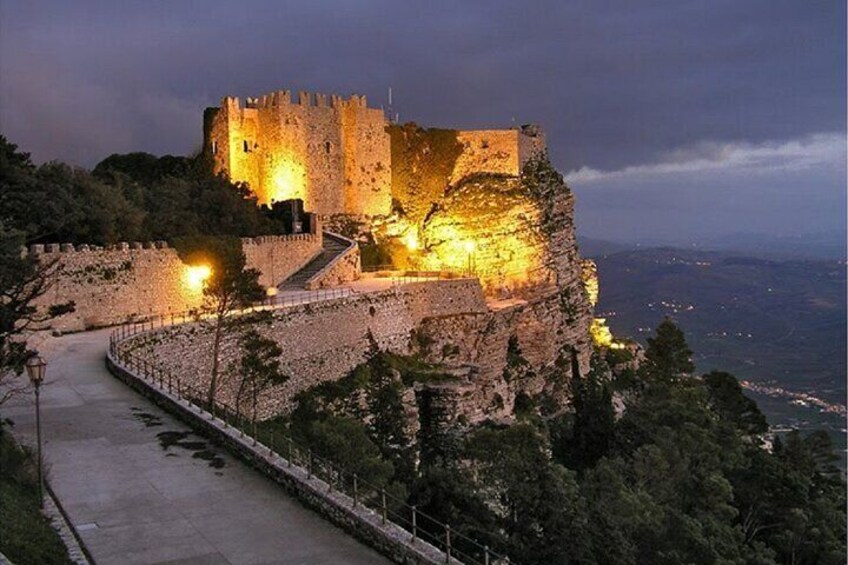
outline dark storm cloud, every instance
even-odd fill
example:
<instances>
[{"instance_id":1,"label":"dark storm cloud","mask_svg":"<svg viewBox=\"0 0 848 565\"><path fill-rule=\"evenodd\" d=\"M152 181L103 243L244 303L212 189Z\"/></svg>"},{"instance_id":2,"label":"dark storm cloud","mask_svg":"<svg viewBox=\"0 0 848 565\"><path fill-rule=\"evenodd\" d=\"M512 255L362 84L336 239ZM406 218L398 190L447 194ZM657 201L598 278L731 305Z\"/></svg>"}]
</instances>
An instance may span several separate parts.
<instances>
[{"instance_id":1,"label":"dark storm cloud","mask_svg":"<svg viewBox=\"0 0 848 565\"><path fill-rule=\"evenodd\" d=\"M190 152L200 145L202 109L226 95L255 96L278 88L368 94L371 105L385 104L387 86L392 85L401 119L423 124L470 128L537 122L545 126L554 163L567 172L584 168L606 172L662 160L672 153L708 143L776 143L824 133L845 135L845 0L594 2L274 2L49 2L0 0L0 131L42 160L57 158L89 166L113 151Z\"/></svg>"}]
</instances>

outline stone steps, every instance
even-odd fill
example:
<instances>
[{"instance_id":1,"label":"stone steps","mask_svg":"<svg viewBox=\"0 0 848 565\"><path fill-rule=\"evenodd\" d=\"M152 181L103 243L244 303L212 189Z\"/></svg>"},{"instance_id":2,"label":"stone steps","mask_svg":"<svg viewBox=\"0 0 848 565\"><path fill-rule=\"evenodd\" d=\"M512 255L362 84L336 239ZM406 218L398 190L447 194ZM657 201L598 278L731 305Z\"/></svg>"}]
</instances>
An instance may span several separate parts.
<instances>
[{"instance_id":1,"label":"stone steps","mask_svg":"<svg viewBox=\"0 0 848 565\"><path fill-rule=\"evenodd\" d=\"M347 250L348 246L325 233L323 239L322 252L310 262L279 285L280 290L303 290L307 282L315 275L327 266L332 261Z\"/></svg>"}]
</instances>

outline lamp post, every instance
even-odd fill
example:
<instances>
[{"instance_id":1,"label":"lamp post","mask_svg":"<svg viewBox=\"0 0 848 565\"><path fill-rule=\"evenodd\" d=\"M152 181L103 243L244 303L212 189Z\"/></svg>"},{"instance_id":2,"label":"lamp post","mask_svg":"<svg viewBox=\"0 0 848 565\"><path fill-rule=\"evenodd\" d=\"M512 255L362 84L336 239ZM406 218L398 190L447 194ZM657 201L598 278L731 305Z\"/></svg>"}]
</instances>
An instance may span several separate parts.
<instances>
[{"instance_id":1,"label":"lamp post","mask_svg":"<svg viewBox=\"0 0 848 565\"><path fill-rule=\"evenodd\" d=\"M476 249L476 245L474 241L470 240L466 240L463 246L466 252L467 256L467 272L469 276L473 275L474 270L473 263L474 253Z\"/></svg>"},{"instance_id":2,"label":"lamp post","mask_svg":"<svg viewBox=\"0 0 848 565\"><path fill-rule=\"evenodd\" d=\"M40 414L40 387L43 382L46 371L47 363L42 357L36 355L27 360L25 367L30 380L35 389L36 407L37 445L38 481L39 495L40 504L43 508L43 490L42 445L41 437Z\"/></svg>"}]
</instances>

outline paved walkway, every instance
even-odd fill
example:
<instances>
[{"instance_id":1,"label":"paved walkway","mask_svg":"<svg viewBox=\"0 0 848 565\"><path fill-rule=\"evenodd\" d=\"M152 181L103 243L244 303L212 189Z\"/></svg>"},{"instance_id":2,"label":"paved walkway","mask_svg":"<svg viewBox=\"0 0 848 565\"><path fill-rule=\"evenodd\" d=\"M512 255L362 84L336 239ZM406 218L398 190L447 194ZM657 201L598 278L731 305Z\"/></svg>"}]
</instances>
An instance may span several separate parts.
<instances>
[{"instance_id":1,"label":"paved walkway","mask_svg":"<svg viewBox=\"0 0 848 565\"><path fill-rule=\"evenodd\" d=\"M104 358L109 329L32 342L48 361L47 383L42 389L42 421L46 464L51 485L98 565L143 563L204 564L334 564L389 563L378 555L291 498L279 486L210 444L111 376L105 369ZM35 430L34 403L31 397L18 397L4 407L2 416L13 419L15 436L34 445Z\"/></svg>"}]
</instances>

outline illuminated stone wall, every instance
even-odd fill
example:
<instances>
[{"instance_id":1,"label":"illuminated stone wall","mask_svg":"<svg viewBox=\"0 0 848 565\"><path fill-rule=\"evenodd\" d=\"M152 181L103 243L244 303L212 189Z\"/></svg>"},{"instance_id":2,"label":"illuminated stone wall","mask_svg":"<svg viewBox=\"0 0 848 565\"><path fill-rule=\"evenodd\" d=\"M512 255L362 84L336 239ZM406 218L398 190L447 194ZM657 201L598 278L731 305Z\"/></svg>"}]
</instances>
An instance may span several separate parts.
<instances>
[{"instance_id":1,"label":"illuminated stone wall","mask_svg":"<svg viewBox=\"0 0 848 565\"><path fill-rule=\"evenodd\" d=\"M205 118L205 151L211 156L215 173L226 172L233 181L247 182L261 203L296 198L304 199L306 210L323 215L340 213L378 215L388 213L391 205L391 161L389 137L386 131L387 122L381 110L367 107L366 97L353 95L350 99L300 92L295 100L289 91L279 91L257 98L248 98L243 107L237 97L224 98L220 107L207 110Z\"/></svg>"},{"instance_id":2,"label":"illuminated stone wall","mask_svg":"<svg viewBox=\"0 0 848 565\"><path fill-rule=\"evenodd\" d=\"M525 126L519 129L457 131L457 140L462 146L462 151L454 166L449 183L453 185L469 175L477 173L491 173L515 176L519 175L525 163L534 155L545 150L545 138L540 128L533 126Z\"/></svg>"},{"instance_id":3,"label":"illuminated stone wall","mask_svg":"<svg viewBox=\"0 0 848 565\"><path fill-rule=\"evenodd\" d=\"M402 354L410 353L413 347L412 332L426 317L447 317L486 312L486 306L479 284L474 279L457 279L411 284L385 291L352 295L348 297L317 302L274 311L272 324L260 323L254 326L256 330L279 343L284 351L280 358L283 371L293 377L270 394L260 407L260 414L265 417L290 410L294 396L299 392L326 381L338 380L366 359L375 342L381 349ZM192 380L193 386L205 386L211 370L211 329L207 326L192 324L166 329L153 340L141 338L137 343L127 345L161 366ZM228 336L222 344L223 367L239 359L237 336ZM224 402L232 402L238 382L231 377L222 382L220 397Z\"/></svg>"},{"instance_id":4,"label":"illuminated stone wall","mask_svg":"<svg viewBox=\"0 0 848 565\"><path fill-rule=\"evenodd\" d=\"M184 312L202 306L202 289L188 281L188 266L181 261L175 249L170 248L163 242L150 243L123 243L107 248L83 245L57 244L33 246L31 250L44 262L55 262L57 270L49 291L34 303L43 310L51 305L75 301L75 311L51 321L51 328L62 331L75 331L158 315ZM302 267L321 250L321 233L242 239L248 267L260 270L260 283L268 287L274 279L278 283Z\"/></svg>"},{"instance_id":5,"label":"illuminated stone wall","mask_svg":"<svg viewBox=\"0 0 848 565\"><path fill-rule=\"evenodd\" d=\"M243 250L245 254L248 267L255 268L260 271L259 283L264 287L277 286L300 269L313 258L320 254L322 249L322 237L319 230L317 234L295 234L283 236L263 236L252 238L242 238Z\"/></svg>"}]
</instances>

